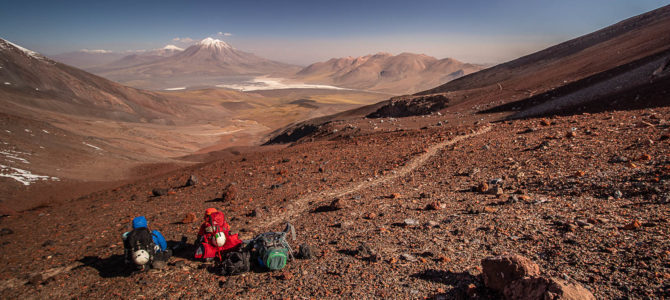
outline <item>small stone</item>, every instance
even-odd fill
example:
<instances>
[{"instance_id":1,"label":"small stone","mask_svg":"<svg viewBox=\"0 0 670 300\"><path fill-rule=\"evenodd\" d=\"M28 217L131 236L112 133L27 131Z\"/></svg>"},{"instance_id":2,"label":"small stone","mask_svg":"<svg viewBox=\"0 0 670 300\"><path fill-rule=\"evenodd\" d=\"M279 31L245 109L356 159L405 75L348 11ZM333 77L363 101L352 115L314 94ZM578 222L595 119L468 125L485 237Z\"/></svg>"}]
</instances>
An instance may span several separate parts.
<instances>
[{"instance_id":1,"label":"small stone","mask_svg":"<svg viewBox=\"0 0 670 300\"><path fill-rule=\"evenodd\" d=\"M364 216L365 219L369 219L369 220L373 219L377 217L377 214L373 212L370 212L365 215Z\"/></svg>"},{"instance_id":2,"label":"small stone","mask_svg":"<svg viewBox=\"0 0 670 300\"><path fill-rule=\"evenodd\" d=\"M230 183L224 190L221 197L222 201L231 202L236 200L238 192L236 187L235 184Z\"/></svg>"},{"instance_id":3,"label":"small stone","mask_svg":"<svg viewBox=\"0 0 670 300\"><path fill-rule=\"evenodd\" d=\"M388 197L392 199L397 199L401 197L402 196L398 193L393 193Z\"/></svg>"},{"instance_id":4,"label":"small stone","mask_svg":"<svg viewBox=\"0 0 670 300\"><path fill-rule=\"evenodd\" d=\"M619 190L615 190L613 194L613 197L616 199L621 199L623 196L622 192Z\"/></svg>"},{"instance_id":5,"label":"small stone","mask_svg":"<svg viewBox=\"0 0 670 300\"><path fill-rule=\"evenodd\" d=\"M610 161L610 162L615 163L619 163L628 162L628 158L627 158L623 156L614 156Z\"/></svg>"},{"instance_id":6,"label":"small stone","mask_svg":"<svg viewBox=\"0 0 670 300\"><path fill-rule=\"evenodd\" d=\"M420 223L416 220L414 219L408 218L404 220L404 225L407 226L415 226L419 224Z\"/></svg>"},{"instance_id":7,"label":"small stone","mask_svg":"<svg viewBox=\"0 0 670 300\"><path fill-rule=\"evenodd\" d=\"M153 269L162 270L167 268L167 264L165 261L161 260L156 260L152 262L152 267Z\"/></svg>"},{"instance_id":8,"label":"small stone","mask_svg":"<svg viewBox=\"0 0 670 300\"><path fill-rule=\"evenodd\" d=\"M496 209L492 207L488 206L485 206L483 210L484 210L484 212L488 213L492 213L496 212Z\"/></svg>"},{"instance_id":9,"label":"small stone","mask_svg":"<svg viewBox=\"0 0 670 300\"><path fill-rule=\"evenodd\" d=\"M644 154L640 156L639 160L646 161L651 160L651 156L648 154Z\"/></svg>"},{"instance_id":10,"label":"small stone","mask_svg":"<svg viewBox=\"0 0 670 300\"><path fill-rule=\"evenodd\" d=\"M289 280L293 278L293 277L292 273L287 272L283 272L279 277L279 279L284 280Z\"/></svg>"},{"instance_id":11,"label":"small stone","mask_svg":"<svg viewBox=\"0 0 670 300\"><path fill-rule=\"evenodd\" d=\"M254 208L248 215L248 216L253 217L262 217L263 214L261 209L257 208Z\"/></svg>"},{"instance_id":12,"label":"small stone","mask_svg":"<svg viewBox=\"0 0 670 300\"><path fill-rule=\"evenodd\" d=\"M4 228L0 229L0 236L3 236L12 234L15 232L12 229L8 228Z\"/></svg>"},{"instance_id":13,"label":"small stone","mask_svg":"<svg viewBox=\"0 0 670 300\"><path fill-rule=\"evenodd\" d=\"M413 262L417 261L417 258L411 254L403 253L400 257L406 261Z\"/></svg>"},{"instance_id":14,"label":"small stone","mask_svg":"<svg viewBox=\"0 0 670 300\"><path fill-rule=\"evenodd\" d=\"M585 172L581 170L580 170L576 172L574 176L577 177L583 177L585 174Z\"/></svg>"},{"instance_id":15,"label":"small stone","mask_svg":"<svg viewBox=\"0 0 670 300\"><path fill-rule=\"evenodd\" d=\"M446 207L446 205L441 203L437 201L433 201L426 206L425 210L440 210Z\"/></svg>"},{"instance_id":16,"label":"small stone","mask_svg":"<svg viewBox=\"0 0 670 300\"><path fill-rule=\"evenodd\" d=\"M641 227L642 226L640 222L637 220L633 220L632 222L624 226L623 225L623 229L628 230L635 230Z\"/></svg>"},{"instance_id":17,"label":"small stone","mask_svg":"<svg viewBox=\"0 0 670 300\"><path fill-rule=\"evenodd\" d=\"M489 193L493 195L499 196L504 194L504 192L503 188L499 186L495 186L489 190Z\"/></svg>"},{"instance_id":18,"label":"small stone","mask_svg":"<svg viewBox=\"0 0 670 300\"><path fill-rule=\"evenodd\" d=\"M568 138L573 138L577 136L577 133L574 131L568 131L565 136Z\"/></svg>"},{"instance_id":19,"label":"small stone","mask_svg":"<svg viewBox=\"0 0 670 300\"><path fill-rule=\"evenodd\" d=\"M182 218L181 223L184 224L188 224L192 223L196 221L196 217L195 213L189 212L191 213L188 213Z\"/></svg>"},{"instance_id":20,"label":"small stone","mask_svg":"<svg viewBox=\"0 0 670 300\"><path fill-rule=\"evenodd\" d=\"M544 126L548 126L552 124L546 119L544 118L540 120L540 124Z\"/></svg>"},{"instance_id":21,"label":"small stone","mask_svg":"<svg viewBox=\"0 0 670 300\"><path fill-rule=\"evenodd\" d=\"M439 227L439 222L438 222L431 220L426 223L426 227L431 228Z\"/></svg>"},{"instance_id":22,"label":"small stone","mask_svg":"<svg viewBox=\"0 0 670 300\"><path fill-rule=\"evenodd\" d=\"M185 185L186 186L193 186L197 185L199 181L197 177L198 176L192 175L191 174Z\"/></svg>"},{"instance_id":23,"label":"small stone","mask_svg":"<svg viewBox=\"0 0 670 300\"><path fill-rule=\"evenodd\" d=\"M419 197L423 199L428 198L432 197L431 196L430 193L429 193L424 192L420 193Z\"/></svg>"},{"instance_id":24,"label":"small stone","mask_svg":"<svg viewBox=\"0 0 670 300\"><path fill-rule=\"evenodd\" d=\"M489 190L489 186L486 182L479 184L476 190L481 193L485 193Z\"/></svg>"},{"instance_id":25,"label":"small stone","mask_svg":"<svg viewBox=\"0 0 670 300\"><path fill-rule=\"evenodd\" d=\"M153 196L157 197L162 196L164 196L168 194L169 190L165 188L156 188L152 190L152 192Z\"/></svg>"},{"instance_id":26,"label":"small stone","mask_svg":"<svg viewBox=\"0 0 670 300\"><path fill-rule=\"evenodd\" d=\"M329 205L329 206L331 210L339 210L344 208L344 204L343 201L338 198L335 198Z\"/></svg>"},{"instance_id":27,"label":"small stone","mask_svg":"<svg viewBox=\"0 0 670 300\"><path fill-rule=\"evenodd\" d=\"M438 261L441 263L448 263L452 261L449 257L442 255L438 257Z\"/></svg>"},{"instance_id":28,"label":"small stone","mask_svg":"<svg viewBox=\"0 0 670 300\"><path fill-rule=\"evenodd\" d=\"M356 250L356 254L362 257L369 257L375 254L375 250L374 252L366 243L363 243L359 245Z\"/></svg>"}]
</instances>

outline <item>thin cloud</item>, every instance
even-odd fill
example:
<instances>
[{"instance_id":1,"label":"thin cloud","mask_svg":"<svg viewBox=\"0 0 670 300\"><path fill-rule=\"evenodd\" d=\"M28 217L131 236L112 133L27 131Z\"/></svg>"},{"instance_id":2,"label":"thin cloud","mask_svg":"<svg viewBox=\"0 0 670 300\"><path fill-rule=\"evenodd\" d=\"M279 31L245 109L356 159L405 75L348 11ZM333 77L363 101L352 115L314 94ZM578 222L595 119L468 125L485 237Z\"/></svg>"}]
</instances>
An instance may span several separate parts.
<instances>
[{"instance_id":1,"label":"thin cloud","mask_svg":"<svg viewBox=\"0 0 670 300\"><path fill-rule=\"evenodd\" d=\"M177 37L172 40L175 42L177 42L187 44L195 42L195 40L190 38L191 37L187 37L181 38Z\"/></svg>"},{"instance_id":2,"label":"thin cloud","mask_svg":"<svg viewBox=\"0 0 670 300\"><path fill-rule=\"evenodd\" d=\"M79 51L87 53L110 53L113 51L101 49L95 49L91 50L87 49L82 49Z\"/></svg>"},{"instance_id":3,"label":"thin cloud","mask_svg":"<svg viewBox=\"0 0 670 300\"><path fill-rule=\"evenodd\" d=\"M217 35L220 36L231 36L234 34L227 32L218 32Z\"/></svg>"}]
</instances>

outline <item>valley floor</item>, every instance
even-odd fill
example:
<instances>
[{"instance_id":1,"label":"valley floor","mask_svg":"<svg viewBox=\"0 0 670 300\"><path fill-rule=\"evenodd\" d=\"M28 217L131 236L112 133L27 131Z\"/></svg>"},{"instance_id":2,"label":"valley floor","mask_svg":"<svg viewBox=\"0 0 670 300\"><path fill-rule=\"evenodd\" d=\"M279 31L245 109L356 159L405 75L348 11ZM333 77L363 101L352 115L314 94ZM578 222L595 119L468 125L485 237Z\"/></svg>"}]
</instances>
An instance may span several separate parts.
<instances>
[{"instance_id":1,"label":"valley floor","mask_svg":"<svg viewBox=\"0 0 670 300\"><path fill-rule=\"evenodd\" d=\"M331 123L331 136L282 148L261 148L256 151L242 152L212 163L189 167L55 205L42 207L0 219L0 288L3 298L221 298L227 295L242 298L349 298L498 297L482 285L480 259L506 253L521 254L537 262L547 274L576 281L587 287L598 299L670 297L670 208L669 107L487 123L476 118L457 115L357 120ZM205 264L194 261L187 250L172 258L166 270L130 274L123 269L121 236L134 216L146 215L152 228L161 230L168 240L177 241L185 234L191 243L200 223L181 224L186 213L199 215L209 206L223 208L232 229L246 239L265 231L282 229L282 222L289 219L298 229L297 245L307 243L315 249L316 257L310 260L295 260L280 272L255 272L225 278L210 273ZM238 192L235 201L219 202L223 189L233 182ZM150 196L153 188L173 188L169 196ZM201 180L197 186L181 187L192 173ZM362 244L377 254L373 260L358 251Z\"/></svg>"}]
</instances>

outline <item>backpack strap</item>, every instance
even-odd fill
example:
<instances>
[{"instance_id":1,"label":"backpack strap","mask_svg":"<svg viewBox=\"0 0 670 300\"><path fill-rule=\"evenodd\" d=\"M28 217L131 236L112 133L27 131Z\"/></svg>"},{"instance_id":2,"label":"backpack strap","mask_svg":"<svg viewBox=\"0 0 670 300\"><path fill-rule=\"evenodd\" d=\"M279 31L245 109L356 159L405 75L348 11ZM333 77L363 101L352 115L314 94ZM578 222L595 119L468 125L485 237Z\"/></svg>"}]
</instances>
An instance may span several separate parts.
<instances>
[{"instance_id":1,"label":"backpack strap","mask_svg":"<svg viewBox=\"0 0 670 300\"><path fill-rule=\"evenodd\" d=\"M287 234L290 233L291 235L291 240L294 241L296 240L296 234L294 226L289 222L288 223L287 221L286 226L283 232Z\"/></svg>"}]
</instances>

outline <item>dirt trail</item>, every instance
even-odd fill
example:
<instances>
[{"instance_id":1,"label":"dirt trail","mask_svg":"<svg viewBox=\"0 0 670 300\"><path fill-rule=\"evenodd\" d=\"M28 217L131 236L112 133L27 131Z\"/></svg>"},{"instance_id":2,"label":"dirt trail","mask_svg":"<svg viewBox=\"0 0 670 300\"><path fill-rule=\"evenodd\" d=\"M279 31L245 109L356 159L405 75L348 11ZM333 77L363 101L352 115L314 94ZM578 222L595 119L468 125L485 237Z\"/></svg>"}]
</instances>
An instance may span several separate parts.
<instances>
[{"instance_id":1,"label":"dirt trail","mask_svg":"<svg viewBox=\"0 0 670 300\"><path fill-rule=\"evenodd\" d=\"M308 203L325 199L329 199L341 197L364 189L379 185L406 175L425 163L429 159L438 153L438 151L461 141L487 132L491 130L492 126L488 125L479 129L472 133L456 137L446 141L438 143L428 148L426 152L419 155L413 158L400 168L391 172L387 175L379 177L370 181L366 180L354 183L344 187L319 192L304 196L296 200L283 212L276 214L271 218L264 222L259 222L255 229L268 229L279 222L289 221L297 215L309 210Z\"/></svg>"}]
</instances>

